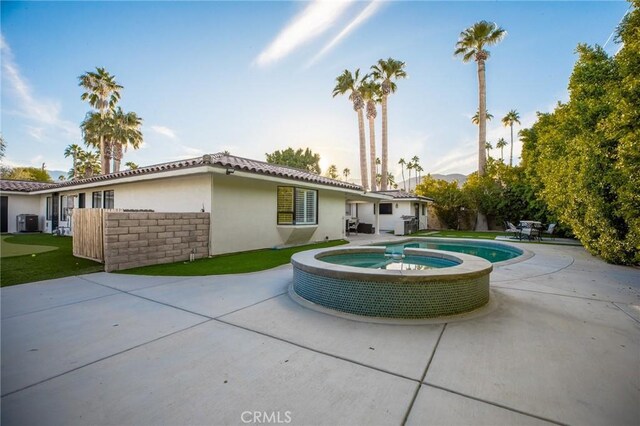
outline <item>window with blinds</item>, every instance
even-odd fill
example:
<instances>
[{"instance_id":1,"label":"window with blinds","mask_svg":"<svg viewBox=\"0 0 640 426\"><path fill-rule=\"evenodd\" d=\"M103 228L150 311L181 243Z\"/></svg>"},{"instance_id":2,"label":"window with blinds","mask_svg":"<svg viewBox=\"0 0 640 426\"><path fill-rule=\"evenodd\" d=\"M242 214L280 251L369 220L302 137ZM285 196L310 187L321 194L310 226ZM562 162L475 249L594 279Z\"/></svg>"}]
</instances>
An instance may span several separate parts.
<instances>
[{"instance_id":1,"label":"window with blinds","mask_svg":"<svg viewBox=\"0 0 640 426\"><path fill-rule=\"evenodd\" d=\"M280 225L313 225L317 224L317 191L313 190L291 187L278 187L277 204L277 223Z\"/></svg>"}]
</instances>

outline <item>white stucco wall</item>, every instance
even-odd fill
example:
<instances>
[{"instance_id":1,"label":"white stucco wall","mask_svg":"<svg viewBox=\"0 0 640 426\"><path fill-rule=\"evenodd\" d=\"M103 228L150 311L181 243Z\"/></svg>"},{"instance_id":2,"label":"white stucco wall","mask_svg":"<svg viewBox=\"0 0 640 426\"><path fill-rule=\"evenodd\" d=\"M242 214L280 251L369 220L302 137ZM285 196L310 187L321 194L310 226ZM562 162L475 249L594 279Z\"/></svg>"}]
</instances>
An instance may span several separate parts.
<instances>
[{"instance_id":1,"label":"white stucco wall","mask_svg":"<svg viewBox=\"0 0 640 426\"><path fill-rule=\"evenodd\" d=\"M391 231L395 229L395 225L400 221L402 216L415 216L415 212L414 205L417 201L401 200L394 200L391 202L392 206L392 214L390 215L380 214L380 231ZM358 216L361 222L375 224L374 205L369 203L358 205ZM427 216L422 214L422 204L427 204L423 202L420 202L421 206L420 205L419 217L420 229L427 229Z\"/></svg>"},{"instance_id":2,"label":"white stucco wall","mask_svg":"<svg viewBox=\"0 0 640 426\"><path fill-rule=\"evenodd\" d=\"M277 191L278 183L246 178L235 175L214 175L211 226L212 254L216 254L306 243L325 240L327 236L330 240L342 238L345 198L344 193L320 189L318 193L318 225L300 226L277 225ZM292 182L287 185L306 187L301 183Z\"/></svg>"},{"instance_id":3,"label":"white stucco wall","mask_svg":"<svg viewBox=\"0 0 640 426\"><path fill-rule=\"evenodd\" d=\"M8 202L8 212L7 216L8 220L8 232L13 233L17 232L16 225L16 217L21 214L32 214L39 215L39 229L42 230L43 222L43 214L41 214L39 197L30 196L29 194L19 193L3 192L1 196L7 196Z\"/></svg>"}]
</instances>

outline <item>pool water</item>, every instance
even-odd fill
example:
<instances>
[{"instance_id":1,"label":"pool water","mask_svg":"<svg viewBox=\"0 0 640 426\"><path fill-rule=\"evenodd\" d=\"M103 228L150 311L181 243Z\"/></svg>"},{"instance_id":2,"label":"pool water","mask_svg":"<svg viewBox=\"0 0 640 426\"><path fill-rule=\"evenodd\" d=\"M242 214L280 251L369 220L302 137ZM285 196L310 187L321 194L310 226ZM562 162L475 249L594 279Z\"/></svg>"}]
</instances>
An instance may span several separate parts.
<instances>
[{"instance_id":1,"label":"pool water","mask_svg":"<svg viewBox=\"0 0 640 426\"><path fill-rule=\"evenodd\" d=\"M405 248L420 248L441 250L469 254L483 258L493 263L509 260L518 257L524 253L517 248L497 243L482 241L452 241L414 240L398 244L394 243L384 244L388 251L401 251Z\"/></svg>"},{"instance_id":2,"label":"pool water","mask_svg":"<svg viewBox=\"0 0 640 426\"><path fill-rule=\"evenodd\" d=\"M453 260L424 256L419 256L407 255L402 259L395 257L391 257L382 253L351 253L349 254L338 254L320 257L319 260L334 264L373 269L398 270L421 270L451 267L459 264Z\"/></svg>"}]
</instances>

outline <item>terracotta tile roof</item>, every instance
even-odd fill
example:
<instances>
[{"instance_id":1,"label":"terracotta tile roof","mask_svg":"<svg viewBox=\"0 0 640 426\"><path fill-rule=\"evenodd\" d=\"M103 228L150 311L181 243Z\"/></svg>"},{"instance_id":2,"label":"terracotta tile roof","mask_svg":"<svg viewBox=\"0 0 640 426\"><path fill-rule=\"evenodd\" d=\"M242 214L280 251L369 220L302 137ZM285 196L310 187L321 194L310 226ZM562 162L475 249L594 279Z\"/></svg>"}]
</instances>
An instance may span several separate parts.
<instances>
[{"instance_id":1,"label":"terracotta tile roof","mask_svg":"<svg viewBox=\"0 0 640 426\"><path fill-rule=\"evenodd\" d=\"M304 170L258 161L221 153L218 153L195 158L142 167L134 170L127 170L104 175L96 175L91 177L48 184L40 187L26 187L20 191L26 192L45 189L65 188L83 184L98 182L106 182L122 178L201 166L209 164L257 174L268 175L290 179L354 190L363 190L360 186L318 175ZM3 181L2 190L5 190L4 183L9 181Z\"/></svg>"},{"instance_id":2,"label":"terracotta tile roof","mask_svg":"<svg viewBox=\"0 0 640 426\"><path fill-rule=\"evenodd\" d=\"M28 192L38 190L45 189L56 185L52 183L40 182L29 181L13 180L6 180L2 179L4 180L0 180L0 191L17 192Z\"/></svg>"},{"instance_id":3,"label":"terracotta tile roof","mask_svg":"<svg viewBox=\"0 0 640 426\"><path fill-rule=\"evenodd\" d=\"M427 201L433 201L433 199L428 197L422 196L415 194L409 193L403 190L388 190L386 191L376 191L376 193L385 195L393 197L395 199L417 199Z\"/></svg>"}]
</instances>

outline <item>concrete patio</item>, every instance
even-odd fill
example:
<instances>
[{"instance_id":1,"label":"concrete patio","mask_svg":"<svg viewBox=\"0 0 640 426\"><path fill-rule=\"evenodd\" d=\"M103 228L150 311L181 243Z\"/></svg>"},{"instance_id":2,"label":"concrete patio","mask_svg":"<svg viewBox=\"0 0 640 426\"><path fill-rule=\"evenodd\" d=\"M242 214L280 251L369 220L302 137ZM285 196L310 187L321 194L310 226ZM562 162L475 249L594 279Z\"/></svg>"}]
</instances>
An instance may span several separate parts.
<instances>
[{"instance_id":1,"label":"concrete patio","mask_svg":"<svg viewBox=\"0 0 640 426\"><path fill-rule=\"evenodd\" d=\"M527 244L536 256L519 263L496 267L492 275L492 296L498 305L492 312L472 320L426 325L386 325L352 321L308 310L294 303L286 293L291 277L290 265L254 274L204 277L146 277L100 273L3 288L1 293L2 321L2 425L125 424L129 425L282 423L301 424L428 424L477 425L555 424L640 425L640 269L609 265L587 254L582 247Z\"/></svg>"}]
</instances>

